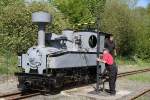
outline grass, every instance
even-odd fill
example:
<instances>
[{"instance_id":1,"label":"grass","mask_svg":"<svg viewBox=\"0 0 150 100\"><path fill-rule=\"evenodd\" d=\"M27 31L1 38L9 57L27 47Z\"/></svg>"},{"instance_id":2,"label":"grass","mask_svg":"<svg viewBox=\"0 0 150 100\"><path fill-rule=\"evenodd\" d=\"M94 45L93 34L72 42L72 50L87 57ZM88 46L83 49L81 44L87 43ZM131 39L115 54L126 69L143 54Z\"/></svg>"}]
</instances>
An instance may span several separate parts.
<instances>
[{"instance_id":1,"label":"grass","mask_svg":"<svg viewBox=\"0 0 150 100\"><path fill-rule=\"evenodd\" d=\"M16 55L9 52L0 52L0 74L10 74L8 75L15 74L13 73L19 71L19 68L17 66L17 60L18 62L17 57Z\"/></svg>"},{"instance_id":2,"label":"grass","mask_svg":"<svg viewBox=\"0 0 150 100\"><path fill-rule=\"evenodd\" d=\"M135 100L150 100L150 97L146 96L143 96L137 99Z\"/></svg>"},{"instance_id":3,"label":"grass","mask_svg":"<svg viewBox=\"0 0 150 100\"><path fill-rule=\"evenodd\" d=\"M128 76L128 79L133 81L137 81L145 83L150 83L150 73L140 73L142 74L131 75L133 76Z\"/></svg>"},{"instance_id":4,"label":"grass","mask_svg":"<svg viewBox=\"0 0 150 100\"><path fill-rule=\"evenodd\" d=\"M130 59L126 57L117 56L119 57L115 57L117 58L115 59L117 64L122 65L135 65L137 63L132 59Z\"/></svg>"},{"instance_id":5,"label":"grass","mask_svg":"<svg viewBox=\"0 0 150 100\"><path fill-rule=\"evenodd\" d=\"M116 60L117 64L120 65L131 65L136 69L141 69L139 68L143 69L146 68L150 68L150 63L148 62L146 62L140 59L136 58L131 58L133 59L129 58L117 57ZM143 82L145 83L146 82L150 83L150 73L142 73L140 74L132 75L127 77L129 80Z\"/></svg>"},{"instance_id":6,"label":"grass","mask_svg":"<svg viewBox=\"0 0 150 100\"><path fill-rule=\"evenodd\" d=\"M133 58L123 57L120 56L115 59L117 64L120 65L134 65L136 67L145 68L150 67L150 62L146 62L142 60L137 58Z\"/></svg>"}]
</instances>

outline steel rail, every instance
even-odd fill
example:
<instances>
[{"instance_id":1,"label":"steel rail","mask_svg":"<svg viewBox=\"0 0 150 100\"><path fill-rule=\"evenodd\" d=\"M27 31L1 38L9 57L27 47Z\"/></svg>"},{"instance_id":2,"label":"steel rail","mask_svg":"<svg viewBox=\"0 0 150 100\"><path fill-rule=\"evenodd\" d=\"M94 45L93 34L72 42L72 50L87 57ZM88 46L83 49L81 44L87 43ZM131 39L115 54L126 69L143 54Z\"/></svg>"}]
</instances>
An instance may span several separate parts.
<instances>
[{"instance_id":1,"label":"steel rail","mask_svg":"<svg viewBox=\"0 0 150 100\"><path fill-rule=\"evenodd\" d=\"M8 97L9 96L21 94L21 92L19 91L17 91L12 93L2 94L1 93L0 98Z\"/></svg>"},{"instance_id":2,"label":"steel rail","mask_svg":"<svg viewBox=\"0 0 150 100\"><path fill-rule=\"evenodd\" d=\"M12 93L4 94L0 95L0 99L9 100L18 100L27 98L35 96L42 94L38 92L25 94L24 93L24 96L22 92L16 92Z\"/></svg>"},{"instance_id":3,"label":"steel rail","mask_svg":"<svg viewBox=\"0 0 150 100\"><path fill-rule=\"evenodd\" d=\"M149 92L150 92L150 88L148 89L147 89L144 91L135 96L130 99L130 100L134 100L140 97Z\"/></svg>"},{"instance_id":4,"label":"steel rail","mask_svg":"<svg viewBox=\"0 0 150 100\"><path fill-rule=\"evenodd\" d=\"M119 78L127 76L141 73L148 72L150 71L150 68L146 68L148 69L143 69L139 70L131 71L120 73L117 75L117 78ZM150 87L149 89L145 89L147 90L141 92L137 95L133 97L130 98L130 100L134 100L140 97L149 92L150 92Z\"/></svg>"},{"instance_id":5,"label":"steel rail","mask_svg":"<svg viewBox=\"0 0 150 100\"><path fill-rule=\"evenodd\" d=\"M19 91L16 91L18 92L4 94L0 95L0 99L2 99L2 98L6 100L18 100L27 98L39 95L42 93L38 92L31 92L27 94L23 95L22 96L23 93ZM150 68L146 68L148 69L143 69L139 70L131 71L119 73L117 76L119 78L127 76L136 74L145 72L149 72L150 70ZM137 98L150 91L150 89L148 90L143 92L136 96L131 99L131 100L135 100Z\"/></svg>"},{"instance_id":6,"label":"steel rail","mask_svg":"<svg viewBox=\"0 0 150 100\"><path fill-rule=\"evenodd\" d=\"M132 75L141 73L145 72L149 72L150 70L150 68L146 68L148 69L143 69L139 70L131 71L120 73L117 75L118 78L121 77Z\"/></svg>"}]
</instances>

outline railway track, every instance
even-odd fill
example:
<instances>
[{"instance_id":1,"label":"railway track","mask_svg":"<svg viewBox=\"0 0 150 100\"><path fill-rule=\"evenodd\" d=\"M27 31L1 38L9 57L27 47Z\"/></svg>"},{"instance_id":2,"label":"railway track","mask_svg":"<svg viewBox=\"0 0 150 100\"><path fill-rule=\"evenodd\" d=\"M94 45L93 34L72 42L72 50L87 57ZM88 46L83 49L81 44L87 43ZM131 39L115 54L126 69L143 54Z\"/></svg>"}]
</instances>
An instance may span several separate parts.
<instances>
[{"instance_id":1,"label":"railway track","mask_svg":"<svg viewBox=\"0 0 150 100\"><path fill-rule=\"evenodd\" d=\"M149 72L150 70L150 68L145 69L139 70L124 72L120 73L117 75L118 78L127 76L141 73L145 72Z\"/></svg>"},{"instance_id":2,"label":"railway track","mask_svg":"<svg viewBox=\"0 0 150 100\"><path fill-rule=\"evenodd\" d=\"M149 92L150 92L150 88L148 89L146 89L140 93L135 96L131 97L131 99L129 100L135 100L139 98L145 94Z\"/></svg>"},{"instance_id":3,"label":"railway track","mask_svg":"<svg viewBox=\"0 0 150 100\"><path fill-rule=\"evenodd\" d=\"M9 93L1 95L0 96L0 100L2 99L7 100L18 100L28 98L42 94L39 92L33 92L25 93L25 94L21 92L15 92L13 93ZM125 72L121 73L120 73L116 76L119 78L127 76L136 74L145 72L149 72L150 70L150 68L148 68L146 69L138 70ZM132 98L131 100L134 100L139 97L150 91L150 89L148 90L147 90L143 92L142 92L138 95Z\"/></svg>"},{"instance_id":4,"label":"railway track","mask_svg":"<svg viewBox=\"0 0 150 100\"><path fill-rule=\"evenodd\" d=\"M18 91L18 92L9 93L0 95L0 100L19 100L23 99L28 98L42 94L39 92L35 92L23 93Z\"/></svg>"},{"instance_id":5,"label":"railway track","mask_svg":"<svg viewBox=\"0 0 150 100\"><path fill-rule=\"evenodd\" d=\"M150 68L145 69L132 71L120 73L116 76L119 78L127 76L141 73L148 72L150 71ZM130 98L130 100L135 100L147 93L150 92L150 88L148 89L144 89L146 90L142 91L136 95Z\"/></svg>"},{"instance_id":6,"label":"railway track","mask_svg":"<svg viewBox=\"0 0 150 100\"><path fill-rule=\"evenodd\" d=\"M130 71L119 73L117 74L117 78L120 78L125 77L131 75L142 73L146 72L150 72L150 68L146 68L148 69L144 69L138 70ZM150 88L148 89L147 89L143 91L142 91L135 96L129 98L131 99L128 100L135 100L140 97L149 92L150 92ZM104 87L105 83L105 82L108 82L108 79L110 78L107 78L102 82L103 86L104 89L105 85ZM94 88L96 89L95 86Z\"/></svg>"}]
</instances>

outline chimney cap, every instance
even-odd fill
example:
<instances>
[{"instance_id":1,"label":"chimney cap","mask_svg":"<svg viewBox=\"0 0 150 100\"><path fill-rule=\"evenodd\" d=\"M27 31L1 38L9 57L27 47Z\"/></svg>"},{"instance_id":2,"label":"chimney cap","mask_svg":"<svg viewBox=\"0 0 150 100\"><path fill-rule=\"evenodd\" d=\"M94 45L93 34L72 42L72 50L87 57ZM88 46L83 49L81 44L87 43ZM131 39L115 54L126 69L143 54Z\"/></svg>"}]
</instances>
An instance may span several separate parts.
<instances>
[{"instance_id":1,"label":"chimney cap","mask_svg":"<svg viewBox=\"0 0 150 100\"><path fill-rule=\"evenodd\" d=\"M40 11L38 12L36 12L32 13L32 22L38 24L43 23L41 24L46 24L50 23L52 18L50 14L46 12Z\"/></svg>"}]
</instances>

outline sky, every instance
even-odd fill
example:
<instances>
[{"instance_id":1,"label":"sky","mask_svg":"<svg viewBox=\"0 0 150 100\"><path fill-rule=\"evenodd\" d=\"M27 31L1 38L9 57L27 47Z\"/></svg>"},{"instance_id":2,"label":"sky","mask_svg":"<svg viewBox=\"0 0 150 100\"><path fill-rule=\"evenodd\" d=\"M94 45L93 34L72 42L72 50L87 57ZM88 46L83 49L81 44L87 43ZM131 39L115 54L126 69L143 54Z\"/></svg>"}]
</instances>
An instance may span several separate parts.
<instances>
[{"instance_id":1,"label":"sky","mask_svg":"<svg viewBox=\"0 0 150 100\"><path fill-rule=\"evenodd\" d=\"M150 0L139 0L137 6L140 7L147 7L147 6L150 2Z\"/></svg>"}]
</instances>

